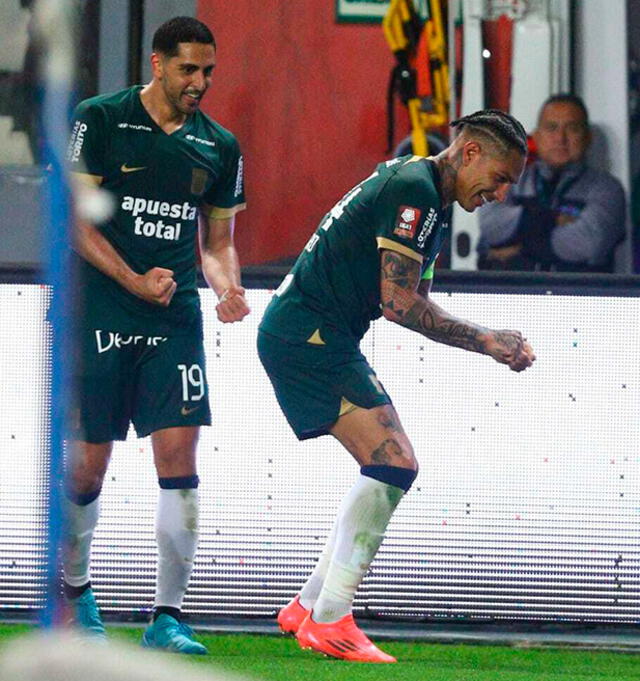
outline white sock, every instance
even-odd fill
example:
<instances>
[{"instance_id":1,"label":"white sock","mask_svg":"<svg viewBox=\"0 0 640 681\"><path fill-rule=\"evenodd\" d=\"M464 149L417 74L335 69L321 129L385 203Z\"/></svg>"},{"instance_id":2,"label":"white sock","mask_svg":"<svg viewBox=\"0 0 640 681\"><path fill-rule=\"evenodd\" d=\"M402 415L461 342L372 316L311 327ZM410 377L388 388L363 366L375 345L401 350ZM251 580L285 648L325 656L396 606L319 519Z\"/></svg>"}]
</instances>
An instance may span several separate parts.
<instances>
[{"instance_id":1,"label":"white sock","mask_svg":"<svg viewBox=\"0 0 640 681\"><path fill-rule=\"evenodd\" d=\"M180 609L191 573L198 540L199 502L197 489L160 489L156 518L156 536L158 548L158 566L157 570L155 606L166 606Z\"/></svg>"},{"instance_id":2,"label":"white sock","mask_svg":"<svg viewBox=\"0 0 640 681\"><path fill-rule=\"evenodd\" d=\"M337 520L334 524L323 550L312 573L302 588L299 594L299 601L301 606L308 610L312 609L319 595L322 588L333 552L335 544L335 539L337 531Z\"/></svg>"},{"instance_id":3,"label":"white sock","mask_svg":"<svg viewBox=\"0 0 640 681\"><path fill-rule=\"evenodd\" d=\"M360 477L344 499L338 513L335 546L321 591L313 608L313 620L317 622L334 622L350 613L355 592L374 558L383 539L386 528L393 513L404 493L402 489L386 484L361 474Z\"/></svg>"},{"instance_id":4,"label":"white sock","mask_svg":"<svg viewBox=\"0 0 640 681\"><path fill-rule=\"evenodd\" d=\"M98 521L100 508L100 497L85 505L79 505L65 497L64 503L65 507L65 525L64 536L63 569L64 581L71 586L82 586L90 580L90 557L93 534Z\"/></svg>"}]
</instances>

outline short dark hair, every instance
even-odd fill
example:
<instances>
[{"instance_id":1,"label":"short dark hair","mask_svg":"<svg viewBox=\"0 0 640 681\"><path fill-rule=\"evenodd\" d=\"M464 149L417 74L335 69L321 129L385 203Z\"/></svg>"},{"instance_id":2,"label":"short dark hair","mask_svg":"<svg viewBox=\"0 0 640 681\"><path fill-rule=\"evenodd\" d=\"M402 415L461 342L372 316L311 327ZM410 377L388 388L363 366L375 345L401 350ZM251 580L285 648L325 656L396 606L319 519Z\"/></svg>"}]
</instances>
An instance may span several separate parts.
<instances>
[{"instance_id":1,"label":"short dark hair","mask_svg":"<svg viewBox=\"0 0 640 681\"><path fill-rule=\"evenodd\" d=\"M458 135L467 130L472 134L477 134L491 140L501 150L505 152L515 150L524 156L528 153L527 134L521 123L514 117L498 109L484 109L452 121L450 125L455 129Z\"/></svg>"},{"instance_id":2,"label":"short dark hair","mask_svg":"<svg viewBox=\"0 0 640 681\"><path fill-rule=\"evenodd\" d=\"M195 43L212 44L215 50L216 46L214 37L209 28L202 22L192 17L184 16L178 16L169 20L164 23L155 31L152 42L152 51L161 53L166 56L173 57L177 55L179 50L179 43Z\"/></svg>"},{"instance_id":3,"label":"short dark hair","mask_svg":"<svg viewBox=\"0 0 640 681\"><path fill-rule=\"evenodd\" d=\"M544 102L539 110L538 121L539 121L545 108L550 104L561 103L566 103L571 104L580 110L583 115L585 124L588 128L589 124L589 117L587 108L582 98L572 93L558 93L548 97Z\"/></svg>"}]
</instances>

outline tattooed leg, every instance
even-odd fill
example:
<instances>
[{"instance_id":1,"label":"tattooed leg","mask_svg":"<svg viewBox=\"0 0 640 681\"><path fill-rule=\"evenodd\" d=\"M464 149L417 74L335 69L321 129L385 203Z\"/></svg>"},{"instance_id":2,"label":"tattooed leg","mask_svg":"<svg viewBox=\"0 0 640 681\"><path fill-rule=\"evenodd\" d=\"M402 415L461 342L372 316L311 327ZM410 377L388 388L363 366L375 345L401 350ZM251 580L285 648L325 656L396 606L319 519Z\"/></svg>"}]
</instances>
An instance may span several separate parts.
<instances>
[{"instance_id":1,"label":"tattooed leg","mask_svg":"<svg viewBox=\"0 0 640 681\"><path fill-rule=\"evenodd\" d=\"M347 449L361 466L370 465L386 465L417 469L417 463L414 456L412 445L403 429L396 411L391 404L371 409L357 409L339 418L330 431Z\"/></svg>"}]
</instances>

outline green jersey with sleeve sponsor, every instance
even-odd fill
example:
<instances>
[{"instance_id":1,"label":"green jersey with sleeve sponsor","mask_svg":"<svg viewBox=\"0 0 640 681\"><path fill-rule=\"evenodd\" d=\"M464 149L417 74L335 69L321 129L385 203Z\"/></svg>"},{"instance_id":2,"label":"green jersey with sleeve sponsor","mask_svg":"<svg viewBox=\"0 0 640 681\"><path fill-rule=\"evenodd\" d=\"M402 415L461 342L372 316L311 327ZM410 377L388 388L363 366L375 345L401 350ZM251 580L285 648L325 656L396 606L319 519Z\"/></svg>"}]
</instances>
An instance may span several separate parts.
<instances>
[{"instance_id":1,"label":"green jersey with sleeve sponsor","mask_svg":"<svg viewBox=\"0 0 640 681\"><path fill-rule=\"evenodd\" d=\"M164 336L188 334L201 326L200 300L197 291L196 253L198 213L206 211L210 217L227 218L244 208L242 160L238 143L231 133L199 110L190 116L181 128L170 134L165 133L151 118L140 100L141 85L112 94L97 96L80 103L75 112L67 157L70 170L95 176L102 188L109 191L114 199L115 214L97 227L133 270L141 274L156 266L173 270L177 288L169 307L163 307L142 301L84 260L79 262L82 305L80 318L85 326L121 333Z\"/></svg>"},{"instance_id":2,"label":"green jersey with sleeve sponsor","mask_svg":"<svg viewBox=\"0 0 640 681\"><path fill-rule=\"evenodd\" d=\"M423 157L405 156L378 165L373 174L352 189L326 214L289 273L282 282L266 310L260 327L263 331L294 343L337 344L359 342L373 320L381 316L380 299L380 249L397 251L421 263L424 279L433 276L433 266L448 228L451 210L443 208L439 173L434 162Z\"/></svg>"}]
</instances>

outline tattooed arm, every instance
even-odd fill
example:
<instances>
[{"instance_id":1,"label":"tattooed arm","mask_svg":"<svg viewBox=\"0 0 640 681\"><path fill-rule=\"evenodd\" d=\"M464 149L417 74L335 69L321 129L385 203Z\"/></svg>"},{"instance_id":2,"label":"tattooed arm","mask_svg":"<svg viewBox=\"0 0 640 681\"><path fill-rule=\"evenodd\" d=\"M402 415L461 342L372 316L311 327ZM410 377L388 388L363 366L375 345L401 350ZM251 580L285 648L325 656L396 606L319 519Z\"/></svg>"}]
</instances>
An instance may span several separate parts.
<instances>
[{"instance_id":1,"label":"tattooed arm","mask_svg":"<svg viewBox=\"0 0 640 681\"><path fill-rule=\"evenodd\" d=\"M430 279L420 280L417 289L419 295L425 299L428 299L431 290L433 279Z\"/></svg>"},{"instance_id":2,"label":"tattooed arm","mask_svg":"<svg viewBox=\"0 0 640 681\"><path fill-rule=\"evenodd\" d=\"M411 258L394 251L383 249L381 253L381 302L383 315L389 320L415 331L437 342L492 356L497 361L508 365L513 371L520 371L528 367L536 359L533 351L519 332L506 330L495 331L453 316L442 309L429 298L430 282L420 282L420 264Z\"/></svg>"}]
</instances>

